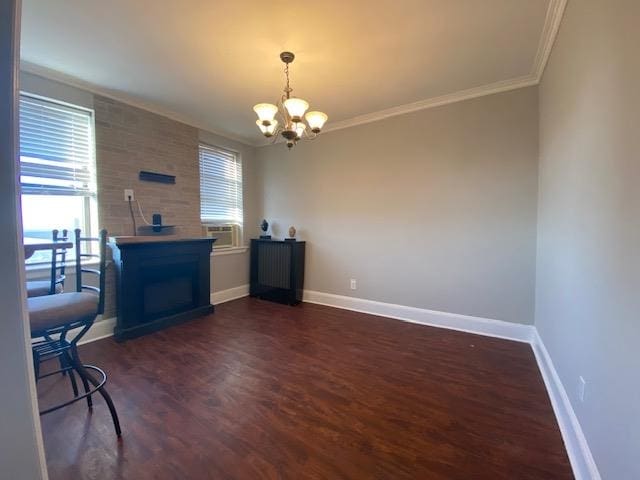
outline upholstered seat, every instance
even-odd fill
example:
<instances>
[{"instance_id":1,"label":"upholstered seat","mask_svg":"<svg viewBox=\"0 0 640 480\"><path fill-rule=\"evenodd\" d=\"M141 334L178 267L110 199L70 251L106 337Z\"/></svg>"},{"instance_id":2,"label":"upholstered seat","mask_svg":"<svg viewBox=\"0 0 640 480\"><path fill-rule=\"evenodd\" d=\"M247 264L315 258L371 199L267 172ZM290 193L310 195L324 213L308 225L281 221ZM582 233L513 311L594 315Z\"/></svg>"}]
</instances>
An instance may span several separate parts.
<instances>
[{"instance_id":1,"label":"upholstered seat","mask_svg":"<svg viewBox=\"0 0 640 480\"><path fill-rule=\"evenodd\" d=\"M28 297L36 297L48 295L50 294L51 282L50 280L35 280L27 282L27 293ZM55 288L55 293L58 294L63 292L63 287L62 283L56 283Z\"/></svg>"},{"instance_id":2,"label":"upholstered seat","mask_svg":"<svg viewBox=\"0 0 640 480\"><path fill-rule=\"evenodd\" d=\"M93 321L98 314L99 298L96 294L84 292L72 292L53 295L48 295L39 297L27 298L30 318L31 332L32 337L41 337L44 331L63 325L84 322Z\"/></svg>"}]
</instances>

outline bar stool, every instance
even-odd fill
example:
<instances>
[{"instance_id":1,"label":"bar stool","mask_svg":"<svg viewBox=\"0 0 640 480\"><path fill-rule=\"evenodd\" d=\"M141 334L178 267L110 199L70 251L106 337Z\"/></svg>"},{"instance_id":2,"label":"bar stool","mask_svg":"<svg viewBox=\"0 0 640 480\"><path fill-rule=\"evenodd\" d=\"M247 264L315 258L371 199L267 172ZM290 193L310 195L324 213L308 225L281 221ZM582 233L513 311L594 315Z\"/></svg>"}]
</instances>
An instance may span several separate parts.
<instances>
[{"instance_id":1,"label":"bar stool","mask_svg":"<svg viewBox=\"0 0 640 480\"><path fill-rule=\"evenodd\" d=\"M106 230L102 230L98 238L82 238L80 229L75 229L76 264L75 266L77 291L73 292L27 298L31 326L32 348L36 381L46 377L60 373L68 373L71 383L74 395L71 399L40 411L41 416L86 398L90 410L93 406L92 395L97 392L103 397L109 409L117 436L121 437L121 430L117 413L112 400L105 387L107 375L103 370L95 366L83 364L80 359L77 347L78 342L92 326L97 316L104 313L106 252ZM61 369L41 375L40 370L41 362L59 357ZM82 253L82 243L99 242L99 254ZM84 285L82 278L84 273L97 275L100 286ZM82 267L82 258L99 258L99 269ZM83 384L84 394L79 394L74 373L78 375ZM67 340L67 334L73 337Z\"/></svg>"}]
</instances>

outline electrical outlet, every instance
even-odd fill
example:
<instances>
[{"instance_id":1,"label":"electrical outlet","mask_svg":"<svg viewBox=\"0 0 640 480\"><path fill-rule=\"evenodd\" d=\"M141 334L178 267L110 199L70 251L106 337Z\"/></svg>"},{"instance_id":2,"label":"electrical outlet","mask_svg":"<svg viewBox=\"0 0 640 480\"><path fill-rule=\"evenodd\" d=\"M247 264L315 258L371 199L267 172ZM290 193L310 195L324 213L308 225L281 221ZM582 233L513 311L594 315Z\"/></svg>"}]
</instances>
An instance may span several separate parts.
<instances>
[{"instance_id":1,"label":"electrical outlet","mask_svg":"<svg viewBox=\"0 0 640 480\"><path fill-rule=\"evenodd\" d=\"M135 200L134 193L133 189L124 189L124 199L125 201L129 201L129 200L133 201Z\"/></svg>"},{"instance_id":2,"label":"electrical outlet","mask_svg":"<svg viewBox=\"0 0 640 480\"><path fill-rule=\"evenodd\" d=\"M352 290L356 290L357 288L357 283L356 279L350 279L350 289Z\"/></svg>"},{"instance_id":3,"label":"electrical outlet","mask_svg":"<svg viewBox=\"0 0 640 480\"><path fill-rule=\"evenodd\" d=\"M578 389L578 397L581 402L584 402L584 398L586 385L586 382L582 376L579 376Z\"/></svg>"}]
</instances>

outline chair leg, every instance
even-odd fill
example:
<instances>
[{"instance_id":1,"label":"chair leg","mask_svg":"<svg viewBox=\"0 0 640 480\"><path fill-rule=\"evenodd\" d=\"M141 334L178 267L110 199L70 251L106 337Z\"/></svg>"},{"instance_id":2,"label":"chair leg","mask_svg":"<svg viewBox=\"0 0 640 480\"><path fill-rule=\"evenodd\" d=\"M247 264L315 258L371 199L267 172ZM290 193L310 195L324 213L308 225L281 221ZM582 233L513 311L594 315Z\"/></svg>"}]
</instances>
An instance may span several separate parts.
<instances>
[{"instance_id":1,"label":"chair leg","mask_svg":"<svg viewBox=\"0 0 640 480\"><path fill-rule=\"evenodd\" d=\"M82 382L85 393L89 392L90 388L88 378L84 375L78 369L78 363L81 367L82 365L77 354L74 355L72 351L72 355L68 358L74 370L76 370ZM92 396L93 395L89 395L85 398L87 399L87 403L89 410L92 410L93 405ZM72 374L72 371L69 372Z\"/></svg>"},{"instance_id":2,"label":"chair leg","mask_svg":"<svg viewBox=\"0 0 640 480\"><path fill-rule=\"evenodd\" d=\"M39 378L40 361L40 357L38 353L34 350L35 351L32 351L33 358L34 372L36 384L38 382Z\"/></svg>"},{"instance_id":3,"label":"chair leg","mask_svg":"<svg viewBox=\"0 0 640 480\"><path fill-rule=\"evenodd\" d=\"M59 356L59 361L61 369L65 368L63 361L67 359L62 357L65 355L63 354ZM60 339L59 337L60 342L64 342L65 340L66 335L66 331L63 331L60 335ZM62 375L64 376L68 373L72 373L71 369L67 372L68 371L63 370ZM52 341L51 337L49 335L45 335L45 338L50 341ZM77 388L73 390L76 392Z\"/></svg>"},{"instance_id":4,"label":"chair leg","mask_svg":"<svg viewBox=\"0 0 640 480\"><path fill-rule=\"evenodd\" d=\"M65 361L62 355L60 355L59 360L60 368L63 369L65 368L65 364L64 363ZM62 373L62 374L64 377L67 373L67 371L63 370Z\"/></svg>"},{"instance_id":5,"label":"chair leg","mask_svg":"<svg viewBox=\"0 0 640 480\"><path fill-rule=\"evenodd\" d=\"M75 345L72 345L71 349L73 366L83 380L83 382L90 382L95 388L100 384L84 367L80 359ZM121 438L121 429L118 416L113 402L109 394L104 387L98 389L98 391L105 401L109 409L117 436Z\"/></svg>"},{"instance_id":6,"label":"chair leg","mask_svg":"<svg viewBox=\"0 0 640 480\"><path fill-rule=\"evenodd\" d=\"M60 364L62 369L70 367L73 369L71 359L67 351L61 353L60 358ZM68 370L62 372L68 374L74 395L74 396L78 397L78 391L76 379L72 369ZM87 390L88 384L85 387L85 393L89 390Z\"/></svg>"}]
</instances>

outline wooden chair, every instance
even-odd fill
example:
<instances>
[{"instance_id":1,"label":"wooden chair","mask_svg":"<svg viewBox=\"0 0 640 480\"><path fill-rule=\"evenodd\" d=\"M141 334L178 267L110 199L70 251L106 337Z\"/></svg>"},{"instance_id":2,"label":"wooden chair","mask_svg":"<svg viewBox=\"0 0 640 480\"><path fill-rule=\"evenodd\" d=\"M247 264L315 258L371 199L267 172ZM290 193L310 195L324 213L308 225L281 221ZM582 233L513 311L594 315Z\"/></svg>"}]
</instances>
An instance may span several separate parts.
<instances>
[{"instance_id":1,"label":"wooden chair","mask_svg":"<svg viewBox=\"0 0 640 480\"><path fill-rule=\"evenodd\" d=\"M32 339L37 339L32 345L36 380L60 373L69 373L74 395L71 399L40 411L41 415L57 410L70 404L86 398L89 408L93 408L92 395L97 392L104 398L110 411L116 433L120 438L121 430L117 413L112 400L105 388L107 376L103 370L95 366L83 364L80 359L77 347L78 342L92 326L97 316L104 312L106 255L106 231L102 230L98 238L89 238L81 237L81 230L75 229L76 266L75 271L77 280L75 292L28 298ZM59 358L61 368L41 375L40 369L41 363L52 358ZM99 254L83 253L82 245L87 242L99 242ZM98 286L83 284L83 274L92 274L98 276ZM99 269L84 267L82 260L86 258L99 258ZM84 388L83 395L78 392L74 373L80 377ZM67 340L67 334L73 337ZM98 380L93 373L98 375Z\"/></svg>"},{"instance_id":2,"label":"wooden chair","mask_svg":"<svg viewBox=\"0 0 640 480\"><path fill-rule=\"evenodd\" d=\"M37 280L27 281L27 297L35 297L62 293L64 289L67 248L51 250L51 259L50 278L47 280ZM68 232L65 228L59 236L60 231L56 229L52 231L53 241L68 241Z\"/></svg>"}]
</instances>

